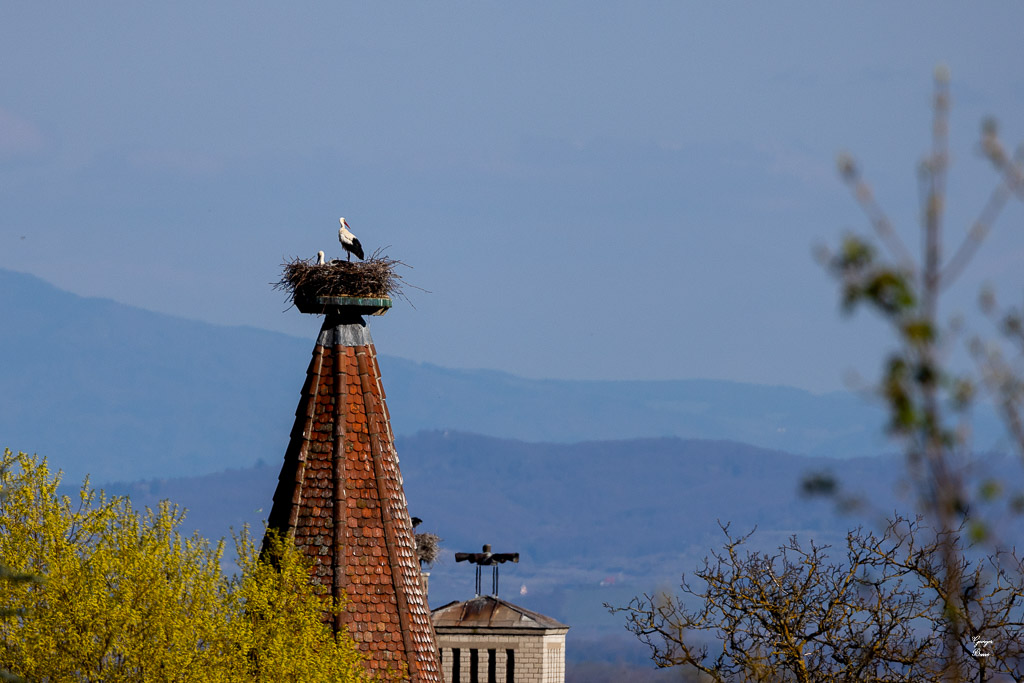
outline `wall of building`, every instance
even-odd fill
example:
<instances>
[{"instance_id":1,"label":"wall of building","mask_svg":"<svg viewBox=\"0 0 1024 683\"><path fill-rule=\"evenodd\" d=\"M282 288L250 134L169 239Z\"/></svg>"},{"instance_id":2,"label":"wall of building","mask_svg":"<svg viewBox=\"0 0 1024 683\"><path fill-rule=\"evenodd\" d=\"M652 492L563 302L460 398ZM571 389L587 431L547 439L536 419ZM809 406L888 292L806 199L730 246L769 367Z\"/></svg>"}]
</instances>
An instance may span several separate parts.
<instances>
[{"instance_id":1,"label":"wall of building","mask_svg":"<svg viewBox=\"0 0 1024 683\"><path fill-rule=\"evenodd\" d=\"M543 645L545 662L542 683L564 683L565 677L565 634L557 635L545 636Z\"/></svg>"},{"instance_id":2,"label":"wall of building","mask_svg":"<svg viewBox=\"0 0 1024 683\"><path fill-rule=\"evenodd\" d=\"M474 634L445 634L438 632L437 639L441 654L443 672L447 683L524 683L565 683L565 633L556 632L521 634L486 635ZM494 679L490 678L490 650L494 651ZM512 658L513 681L509 681L507 674L509 670L509 650ZM476 653L476 676L474 680L472 662L474 649ZM457 658L454 650L458 650L458 674L453 670Z\"/></svg>"}]
</instances>

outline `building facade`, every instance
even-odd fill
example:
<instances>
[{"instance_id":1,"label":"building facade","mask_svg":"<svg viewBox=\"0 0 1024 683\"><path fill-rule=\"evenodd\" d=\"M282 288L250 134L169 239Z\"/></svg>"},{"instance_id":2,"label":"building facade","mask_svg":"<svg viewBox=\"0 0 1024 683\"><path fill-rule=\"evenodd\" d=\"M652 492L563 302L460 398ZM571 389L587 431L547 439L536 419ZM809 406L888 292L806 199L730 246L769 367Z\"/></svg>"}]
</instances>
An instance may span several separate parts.
<instances>
[{"instance_id":1,"label":"building facade","mask_svg":"<svg viewBox=\"0 0 1024 683\"><path fill-rule=\"evenodd\" d=\"M447 683L565 683L565 639L569 626L546 616L513 604L494 596L480 596L468 601L451 603L434 609L431 615L440 652L442 670Z\"/></svg>"}]
</instances>

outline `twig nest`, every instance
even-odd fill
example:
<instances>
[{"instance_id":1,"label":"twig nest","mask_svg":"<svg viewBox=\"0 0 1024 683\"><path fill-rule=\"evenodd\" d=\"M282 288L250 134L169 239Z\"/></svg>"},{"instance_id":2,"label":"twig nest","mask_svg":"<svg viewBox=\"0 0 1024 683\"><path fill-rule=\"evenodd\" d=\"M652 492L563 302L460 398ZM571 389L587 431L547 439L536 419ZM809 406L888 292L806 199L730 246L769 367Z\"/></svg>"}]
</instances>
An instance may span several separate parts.
<instances>
[{"instance_id":1,"label":"twig nest","mask_svg":"<svg viewBox=\"0 0 1024 683\"><path fill-rule=\"evenodd\" d=\"M422 566L432 566L438 558L440 554L440 544L443 539L432 533L416 533L415 537L417 558Z\"/></svg>"},{"instance_id":2,"label":"twig nest","mask_svg":"<svg viewBox=\"0 0 1024 683\"><path fill-rule=\"evenodd\" d=\"M336 260L320 265L313 259L306 260L297 258L283 264L283 275L281 280L274 284L275 289L287 291L294 300L312 300L318 297L356 297L389 298L402 295L402 277L395 272L395 268L403 263L380 254L379 250L360 262L355 262Z\"/></svg>"}]
</instances>

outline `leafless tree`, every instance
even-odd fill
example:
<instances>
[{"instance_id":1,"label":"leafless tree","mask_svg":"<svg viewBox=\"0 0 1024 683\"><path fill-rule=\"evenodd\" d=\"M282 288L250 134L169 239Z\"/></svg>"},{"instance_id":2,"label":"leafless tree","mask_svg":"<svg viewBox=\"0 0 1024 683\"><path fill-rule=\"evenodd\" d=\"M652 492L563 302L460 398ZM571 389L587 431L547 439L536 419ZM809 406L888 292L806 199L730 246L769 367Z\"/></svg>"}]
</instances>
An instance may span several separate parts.
<instances>
[{"instance_id":1,"label":"leafless tree","mask_svg":"<svg viewBox=\"0 0 1024 683\"><path fill-rule=\"evenodd\" d=\"M1024 676L1024 584L1019 557L999 552L970 562L963 556L958 568L965 587L957 596L946 595L941 547L949 539L922 524L922 517L911 520L895 517L879 535L859 528L848 533L841 558L832 559L830 546L802 545L795 536L773 554L744 549L750 534L736 537L723 525L726 541L722 550L713 553L694 574L695 582L684 577L680 597L648 593L613 611L625 613L627 628L649 647L658 666L697 670L713 681L942 681L949 669L947 604L954 604L965 616L965 630L971 635L953 655L964 680L985 681Z\"/></svg>"}]
</instances>

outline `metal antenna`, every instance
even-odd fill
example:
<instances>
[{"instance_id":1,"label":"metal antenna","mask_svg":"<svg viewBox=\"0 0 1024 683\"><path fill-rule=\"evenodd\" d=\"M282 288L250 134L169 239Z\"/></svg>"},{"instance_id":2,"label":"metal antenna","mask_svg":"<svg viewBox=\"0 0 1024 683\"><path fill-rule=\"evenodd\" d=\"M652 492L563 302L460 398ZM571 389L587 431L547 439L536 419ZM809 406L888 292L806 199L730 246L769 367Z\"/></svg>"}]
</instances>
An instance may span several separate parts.
<instances>
[{"instance_id":1,"label":"metal antenna","mask_svg":"<svg viewBox=\"0 0 1024 683\"><path fill-rule=\"evenodd\" d=\"M475 572L475 588L476 598L481 596L482 566L492 566L492 596L498 597L498 565L507 562L519 563L519 553L492 553L490 544L484 544L481 553L455 553L456 562L468 561L476 565Z\"/></svg>"}]
</instances>

